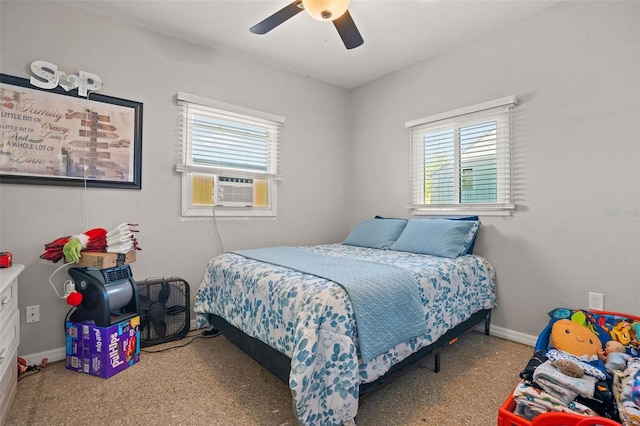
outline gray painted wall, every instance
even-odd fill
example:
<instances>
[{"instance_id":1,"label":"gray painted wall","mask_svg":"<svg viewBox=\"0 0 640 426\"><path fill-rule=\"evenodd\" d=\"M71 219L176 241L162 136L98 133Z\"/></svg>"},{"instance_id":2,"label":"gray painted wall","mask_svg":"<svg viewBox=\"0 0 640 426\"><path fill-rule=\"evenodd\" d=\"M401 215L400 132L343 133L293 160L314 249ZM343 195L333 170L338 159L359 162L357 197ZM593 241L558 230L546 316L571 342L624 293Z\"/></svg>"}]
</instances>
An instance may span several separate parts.
<instances>
[{"instance_id":1,"label":"gray painted wall","mask_svg":"<svg viewBox=\"0 0 640 426\"><path fill-rule=\"evenodd\" d=\"M125 221L139 222L141 251L132 267L135 279L175 275L187 280L195 291L208 260L220 251L215 241L212 221L180 221L180 176L174 171L176 139L176 92L183 91L288 117L281 147L284 180L279 187L278 220L218 221L225 250L281 244L311 244L341 241L356 222L376 214L408 217L408 146L405 121L513 94L521 98L516 114L517 211L511 218L483 217L476 253L486 257L497 269L499 305L493 316L497 328L535 336L545 324L545 313L556 306L586 307L588 291L604 292L606 309L639 314L640 238L640 4L636 2L564 2L524 20L355 89L347 91L222 52L173 39L104 18L45 2L1 2L0 71L27 78L32 60L48 60L68 72L83 70L99 75L104 82L103 94L144 102L142 190L89 189L1 184L0 189L0 249L13 251L16 262L28 266L20 279L19 306L40 304L42 322L26 325L22 316L20 354L35 354L63 346L62 321L69 307L55 297L47 279L56 266L38 259L47 241L97 226L109 227ZM65 274L58 274L53 280L61 287ZM320 122L332 122L331 128L316 125Z\"/></svg>"},{"instance_id":2,"label":"gray painted wall","mask_svg":"<svg viewBox=\"0 0 640 426\"><path fill-rule=\"evenodd\" d=\"M14 262L27 265L19 284L19 307L21 311L21 335L20 354L41 353L64 346L63 320L70 306L56 297L47 279L58 265L38 259L47 243L59 237L78 233L96 227L110 228L126 221L139 224L140 251L132 268L134 279L176 275L189 282L194 294L202 277L208 260L220 252L211 220L180 221L180 176L175 170L178 135L176 93L181 91L286 117L281 149L282 182L278 186L278 216L276 220L217 220L218 228L226 250L274 245L300 245L342 241L348 230L344 206L348 197L345 183L348 169L346 155L349 130L349 94L346 90L211 49L181 41L50 2L13 2L1 1L1 46L0 61L2 73L28 78L33 60L44 60L55 64L69 74L82 70L97 74L104 82L101 94L144 102L142 190L90 189L8 184L0 184L0 248L14 252ZM24 324L24 306L41 305L41 322ZM67 273L62 271L53 277L61 292ZM328 127L317 123L333 123Z\"/></svg>"},{"instance_id":3,"label":"gray painted wall","mask_svg":"<svg viewBox=\"0 0 640 426\"><path fill-rule=\"evenodd\" d=\"M517 209L512 217L483 217L476 252L489 260L497 270L498 308L494 311L493 324L536 337L547 321L546 313L556 306L587 307L589 290L605 294L605 309L640 315L640 2L563 2L540 13L353 90L351 100L354 106L351 175L353 193L350 225L373 214L408 217L408 143L404 125L406 121L510 95L517 95L521 104L514 110L516 138L515 153Z\"/></svg>"}]
</instances>

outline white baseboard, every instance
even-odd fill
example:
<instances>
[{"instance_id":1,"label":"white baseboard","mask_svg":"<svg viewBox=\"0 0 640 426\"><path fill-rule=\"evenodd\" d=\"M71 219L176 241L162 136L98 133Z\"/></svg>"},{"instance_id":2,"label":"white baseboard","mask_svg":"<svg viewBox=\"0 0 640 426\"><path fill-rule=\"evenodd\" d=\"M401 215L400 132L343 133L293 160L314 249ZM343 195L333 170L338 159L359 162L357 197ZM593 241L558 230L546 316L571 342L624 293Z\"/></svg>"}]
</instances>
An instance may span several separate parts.
<instances>
[{"instance_id":1,"label":"white baseboard","mask_svg":"<svg viewBox=\"0 0 640 426\"><path fill-rule=\"evenodd\" d=\"M537 336L528 335L523 333L507 329L502 327L491 325L490 330L490 335L534 347L537 340ZM66 359L66 349L62 347L53 350L34 354L24 355L20 355L26 360L28 365L40 365L43 359L47 358L49 362L61 361ZM190 322L190 330L196 330L196 320L192 319ZM480 332L484 332L484 324L475 329Z\"/></svg>"},{"instance_id":2,"label":"white baseboard","mask_svg":"<svg viewBox=\"0 0 640 426\"><path fill-rule=\"evenodd\" d=\"M490 334L499 337L519 343L533 347L535 347L536 343L538 339L538 336L530 335L523 333L496 326L491 326Z\"/></svg>"},{"instance_id":3,"label":"white baseboard","mask_svg":"<svg viewBox=\"0 0 640 426\"><path fill-rule=\"evenodd\" d=\"M535 347L538 337L515 331L494 325L490 325L490 335L519 343L533 347ZM484 333L484 323L476 328L477 331Z\"/></svg>"},{"instance_id":4,"label":"white baseboard","mask_svg":"<svg viewBox=\"0 0 640 426\"><path fill-rule=\"evenodd\" d=\"M44 352L26 355L19 355L24 358L29 366L34 365L40 366L42 361L45 357L49 362L61 361L66 359L66 348L64 347L59 348Z\"/></svg>"},{"instance_id":5,"label":"white baseboard","mask_svg":"<svg viewBox=\"0 0 640 426\"><path fill-rule=\"evenodd\" d=\"M52 362L64 360L66 359L66 348L64 347L59 348L44 352L26 355L21 355L21 357L25 359L28 365L37 365L39 366L44 358L47 358L48 362ZM191 319L190 324L190 330L195 330L197 323L195 319Z\"/></svg>"}]
</instances>

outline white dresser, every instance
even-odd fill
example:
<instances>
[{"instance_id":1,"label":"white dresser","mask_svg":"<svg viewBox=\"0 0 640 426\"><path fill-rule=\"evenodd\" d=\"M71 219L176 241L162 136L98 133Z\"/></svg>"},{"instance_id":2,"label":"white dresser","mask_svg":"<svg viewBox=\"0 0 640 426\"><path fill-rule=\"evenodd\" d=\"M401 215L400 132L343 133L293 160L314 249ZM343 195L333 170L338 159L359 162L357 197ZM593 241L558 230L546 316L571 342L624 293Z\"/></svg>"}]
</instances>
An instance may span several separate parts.
<instances>
[{"instance_id":1,"label":"white dresser","mask_svg":"<svg viewBox=\"0 0 640 426\"><path fill-rule=\"evenodd\" d=\"M20 337L19 330L19 313L17 301L18 291L18 277L24 269L24 265L14 265L9 268L0 268L0 425L4 425L15 396L17 387L17 351Z\"/></svg>"}]
</instances>

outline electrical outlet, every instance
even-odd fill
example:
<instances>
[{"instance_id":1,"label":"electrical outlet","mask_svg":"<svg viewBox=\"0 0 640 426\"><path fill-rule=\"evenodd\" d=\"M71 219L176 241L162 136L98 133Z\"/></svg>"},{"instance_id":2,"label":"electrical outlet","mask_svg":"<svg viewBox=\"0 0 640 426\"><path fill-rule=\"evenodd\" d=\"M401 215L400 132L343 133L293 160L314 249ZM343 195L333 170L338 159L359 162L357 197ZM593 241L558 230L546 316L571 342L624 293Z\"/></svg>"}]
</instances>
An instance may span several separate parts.
<instances>
[{"instance_id":1,"label":"electrical outlet","mask_svg":"<svg viewBox=\"0 0 640 426\"><path fill-rule=\"evenodd\" d=\"M40 320L40 310L39 312L40 307L39 305L35 305L33 306L27 306L26 309L26 323L30 323L39 322Z\"/></svg>"},{"instance_id":2,"label":"electrical outlet","mask_svg":"<svg viewBox=\"0 0 640 426\"><path fill-rule=\"evenodd\" d=\"M600 293L589 292L589 298L588 309L599 310L603 310L604 308L604 295Z\"/></svg>"}]
</instances>

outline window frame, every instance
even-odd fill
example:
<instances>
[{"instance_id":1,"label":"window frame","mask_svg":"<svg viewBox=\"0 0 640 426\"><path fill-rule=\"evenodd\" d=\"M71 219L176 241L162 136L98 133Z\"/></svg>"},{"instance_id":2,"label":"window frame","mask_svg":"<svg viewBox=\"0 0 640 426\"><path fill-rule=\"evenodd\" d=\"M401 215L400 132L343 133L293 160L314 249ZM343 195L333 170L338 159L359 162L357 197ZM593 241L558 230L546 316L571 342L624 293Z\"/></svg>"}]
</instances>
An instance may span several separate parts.
<instances>
[{"instance_id":1,"label":"window frame","mask_svg":"<svg viewBox=\"0 0 640 426\"><path fill-rule=\"evenodd\" d=\"M180 109L179 115L180 125L180 153L176 166L176 171L181 173L181 219L192 219L212 217L233 218L277 218L277 182L282 179L279 173L279 159L280 129L286 121L284 117L188 94L183 92L179 92L177 98ZM252 125L259 127L264 123L264 129L270 131L268 146L265 158L268 166L266 171L216 165L209 166L200 164L194 164L192 153L192 135L189 124L191 117L188 106L205 111L207 114L218 115L218 119L223 120L227 117L238 117L239 119L252 121ZM194 189L192 183L195 175L201 175L212 178L223 176L240 177L267 180L268 202L266 207L255 206L249 207L214 206L213 194L211 198L211 204L194 204Z\"/></svg>"},{"instance_id":2,"label":"window frame","mask_svg":"<svg viewBox=\"0 0 640 426\"><path fill-rule=\"evenodd\" d=\"M511 215L515 207L513 199L513 163L512 159L513 145L511 123L511 109L517 105L517 99L514 95L406 122L405 126L408 130L410 165L409 175L410 195L409 207L413 215L449 215L454 214L493 215L506 216ZM460 201L444 204L426 204L424 198L425 188L424 139L420 140L414 139L414 136L445 129L454 129L453 160L460 159L460 129L483 123L487 123L495 121L497 126L495 147L497 160L496 167L496 202L477 203L464 203ZM454 163L454 173L453 177L454 193L458 195L463 182L462 163Z\"/></svg>"}]
</instances>

